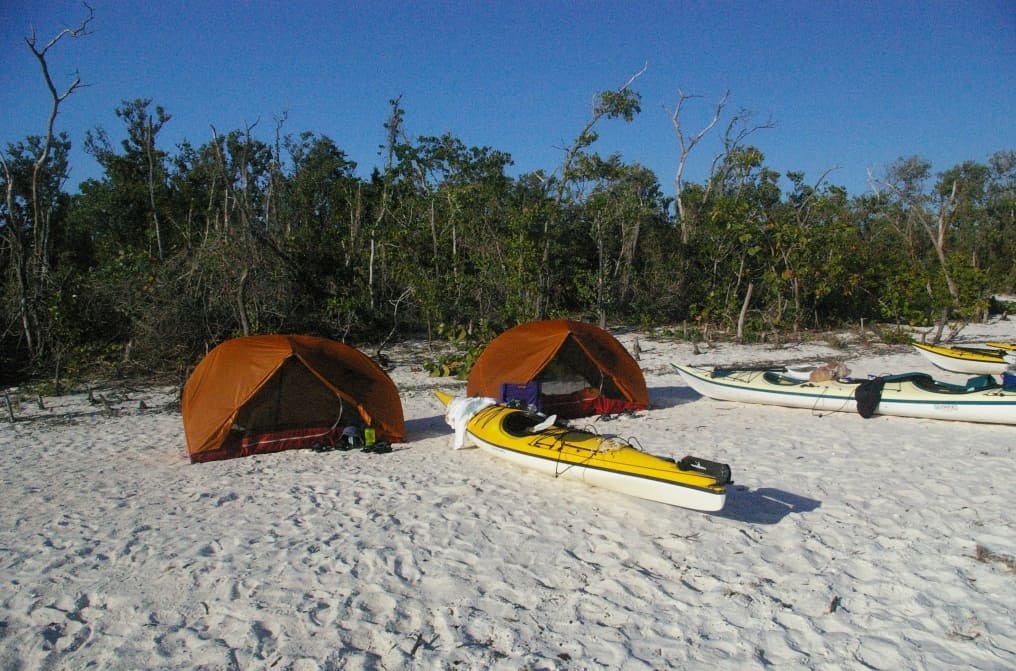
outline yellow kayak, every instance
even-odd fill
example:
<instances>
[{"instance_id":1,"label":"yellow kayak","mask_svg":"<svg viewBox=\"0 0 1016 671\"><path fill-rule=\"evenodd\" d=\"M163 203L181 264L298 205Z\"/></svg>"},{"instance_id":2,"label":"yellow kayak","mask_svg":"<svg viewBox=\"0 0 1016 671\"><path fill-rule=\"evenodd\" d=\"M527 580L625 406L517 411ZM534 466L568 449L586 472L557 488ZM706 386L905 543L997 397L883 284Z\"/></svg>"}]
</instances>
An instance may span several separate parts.
<instances>
[{"instance_id":1,"label":"yellow kayak","mask_svg":"<svg viewBox=\"0 0 1016 671\"><path fill-rule=\"evenodd\" d=\"M573 479L633 496L677 506L704 511L718 511L724 507L727 484L731 483L729 466L688 456L679 461L646 453L619 439L555 424L551 418L521 409L494 404L479 409L466 420L465 429L472 441L481 449L518 465L558 477ZM437 397L450 411L445 417L454 428L452 414L453 404L461 400L436 390Z\"/></svg>"},{"instance_id":2,"label":"yellow kayak","mask_svg":"<svg viewBox=\"0 0 1016 671\"><path fill-rule=\"evenodd\" d=\"M1016 352L1003 348L997 348L990 345L983 348L932 345L921 343L913 342L912 345L936 366L947 371L974 375L978 374L1001 375L1013 364L1009 359L1016 361Z\"/></svg>"}]
</instances>

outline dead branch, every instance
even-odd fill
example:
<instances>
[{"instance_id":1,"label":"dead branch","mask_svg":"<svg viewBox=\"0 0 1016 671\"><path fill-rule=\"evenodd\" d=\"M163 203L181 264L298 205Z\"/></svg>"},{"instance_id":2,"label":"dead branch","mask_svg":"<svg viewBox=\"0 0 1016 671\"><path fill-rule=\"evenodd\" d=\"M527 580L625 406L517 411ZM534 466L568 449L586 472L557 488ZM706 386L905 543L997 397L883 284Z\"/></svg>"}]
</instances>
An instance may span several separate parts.
<instances>
[{"instance_id":1,"label":"dead branch","mask_svg":"<svg viewBox=\"0 0 1016 671\"><path fill-rule=\"evenodd\" d=\"M647 71L648 67L648 62L644 64L642 69L631 75L627 81L621 86L616 90L619 92L626 90L643 74Z\"/></svg>"},{"instance_id":2,"label":"dead branch","mask_svg":"<svg viewBox=\"0 0 1016 671\"><path fill-rule=\"evenodd\" d=\"M805 227L810 210L808 206L818 192L821 185L826 179L831 172L838 169L838 167L826 169L815 183L807 197L801 203L799 208L797 217L799 227L803 229Z\"/></svg>"},{"instance_id":3,"label":"dead branch","mask_svg":"<svg viewBox=\"0 0 1016 671\"><path fill-rule=\"evenodd\" d=\"M82 3L88 9L88 15L75 29L65 28L41 48L37 48L37 38L34 28L25 41L40 64L46 85L51 95L53 101L48 120L44 143L35 163L33 171L33 199L35 206L35 221L40 222L38 208L37 188L38 174L48 158L54 134L54 128L60 104L77 89L82 85L80 77L76 72L72 82L62 94L59 93L50 73L46 55L49 50L65 37L76 38L90 34L88 25L94 17L94 10L86 3Z\"/></svg>"},{"instance_id":4,"label":"dead branch","mask_svg":"<svg viewBox=\"0 0 1016 671\"><path fill-rule=\"evenodd\" d=\"M404 290L402 294L396 299L389 301L393 306L393 323L392 328L386 337L379 345L376 354L376 359L383 367L387 367L389 360L387 356L382 352L384 348L394 335L398 327L397 315L399 307L402 301L406 299L414 293L413 287Z\"/></svg>"},{"instance_id":5,"label":"dead branch","mask_svg":"<svg viewBox=\"0 0 1016 671\"><path fill-rule=\"evenodd\" d=\"M14 405L10 397L9 393L5 390L4 394L9 417L10 423L14 423L16 419L14 408Z\"/></svg>"},{"instance_id":6,"label":"dead branch","mask_svg":"<svg viewBox=\"0 0 1016 671\"><path fill-rule=\"evenodd\" d=\"M682 128L680 116L686 102L691 99L702 96L684 94L682 90L678 88L678 102L676 108L670 115L680 147L680 155L677 170L675 176L675 197L679 221L681 228L682 241L687 243L688 235L688 228L686 218L686 207L682 198L683 180L683 175L689 155L694 148L713 128L718 123L730 94L728 89L716 105L713 116L709 123L696 134L690 137L686 137Z\"/></svg>"}]
</instances>

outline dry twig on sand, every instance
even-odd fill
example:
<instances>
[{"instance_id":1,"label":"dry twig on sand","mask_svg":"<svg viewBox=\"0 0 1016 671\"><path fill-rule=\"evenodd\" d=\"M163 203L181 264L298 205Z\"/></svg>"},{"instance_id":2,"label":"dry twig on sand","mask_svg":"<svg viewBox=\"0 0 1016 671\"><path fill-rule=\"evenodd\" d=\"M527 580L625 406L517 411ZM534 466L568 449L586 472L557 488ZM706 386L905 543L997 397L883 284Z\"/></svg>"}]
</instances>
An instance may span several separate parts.
<instances>
[{"instance_id":1,"label":"dry twig on sand","mask_svg":"<svg viewBox=\"0 0 1016 671\"><path fill-rule=\"evenodd\" d=\"M1016 573L1016 558L1011 556L995 552L979 544L977 544L975 552L975 558L979 561L987 563L998 563L1003 565L1010 572Z\"/></svg>"}]
</instances>

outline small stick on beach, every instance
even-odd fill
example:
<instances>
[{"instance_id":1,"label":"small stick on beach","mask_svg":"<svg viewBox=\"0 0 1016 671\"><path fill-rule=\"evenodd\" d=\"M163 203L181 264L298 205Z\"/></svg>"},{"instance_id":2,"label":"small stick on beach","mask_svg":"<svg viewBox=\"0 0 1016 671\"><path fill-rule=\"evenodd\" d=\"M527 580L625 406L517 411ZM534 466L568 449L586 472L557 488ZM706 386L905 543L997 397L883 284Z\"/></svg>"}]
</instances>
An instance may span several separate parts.
<instances>
[{"instance_id":1,"label":"small stick on beach","mask_svg":"<svg viewBox=\"0 0 1016 671\"><path fill-rule=\"evenodd\" d=\"M995 552L979 544L977 544L975 552L975 558L979 561L986 563L999 563L1006 567L1011 572L1016 573L1016 558L1011 556Z\"/></svg>"}]
</instances>

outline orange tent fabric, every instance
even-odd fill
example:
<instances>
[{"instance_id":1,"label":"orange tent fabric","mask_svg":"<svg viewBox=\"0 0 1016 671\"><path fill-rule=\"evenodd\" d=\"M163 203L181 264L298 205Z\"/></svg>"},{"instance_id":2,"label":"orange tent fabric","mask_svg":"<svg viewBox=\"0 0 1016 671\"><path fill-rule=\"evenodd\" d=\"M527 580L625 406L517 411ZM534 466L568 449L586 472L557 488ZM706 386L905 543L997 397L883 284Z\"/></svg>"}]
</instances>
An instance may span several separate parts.
<instances>
[{"instance_id":1,"label":"orange tent fabric","mask_svg":"<svg viewBox=\"0 0 1016 671\"><path fill-rule=\"evenodd\" d=\"M643 374L637 362L612 335L595 325L571 320L546 320L526 323L503 332L486 347L472 367L467 384L467 395L500 398L501 384L523 384L539 379L541 373L553 362L582 377L605 398L625 402L625 408L647 408L649 403L648 392Z\"/></svg>"},{"instance_id":2,"label":"orange tent fabric","mask_svg":"<svg viewBox=\"0 0 1016 671\"><path fill-rule=\"evenodd\" d=\"M396 387L384 370L359 350L335 341L303 335L264 335L238 338L223 342L205 356L188 379L182 394L182 414L188 449L192 462L217 460L296 447L292 442L257 443L256 436L287 431L294 435L315 430L341 429L344 425L357 424L374 428L378 439L401 443L405 434L402 404Z\"/></svg>"}]
</instances>

